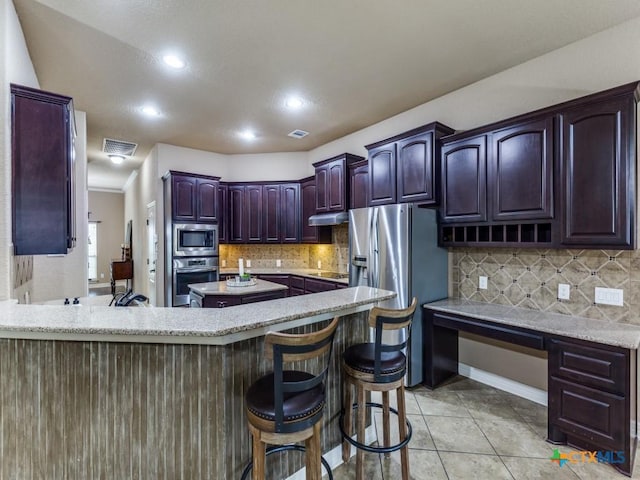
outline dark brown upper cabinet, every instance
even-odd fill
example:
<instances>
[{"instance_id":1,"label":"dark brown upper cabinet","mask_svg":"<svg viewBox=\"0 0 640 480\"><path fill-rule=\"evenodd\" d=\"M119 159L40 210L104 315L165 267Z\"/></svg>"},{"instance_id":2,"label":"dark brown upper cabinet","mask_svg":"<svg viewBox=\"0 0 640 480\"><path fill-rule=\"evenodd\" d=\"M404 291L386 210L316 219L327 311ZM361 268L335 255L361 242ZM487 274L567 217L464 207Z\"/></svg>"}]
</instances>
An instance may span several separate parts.
<instances>
[{"instance_id":1,"label":"dark brown upper cabinet","mask_svg":"<svg viewBox=\"0 0 640 480\"><path fill-rule=\"evenodd\" d=\"M370 206L407 202L418 203L422 205L435 205L439 204L440 188L440 146L439 139L443 136L455 132L447 126L435 122L367 146L369 167L369 202Z\"/></svg>"},{"instance_id":2,"label":"dark brown upper cabinet","mask_svg":"<svg viewBox=\"0 0 640 480\"><path fill-rule=\"evenodd\" d=\"M368 206L368 160L361 160L363 161L353 163L349 167L350 196L349 205L349 209L364 208Z\"/></svg>"},{"instance_id":3,"label":"dark brown upper cabinet","mask_svg":"<svg viewBox=\"0 0 640 480\"><path fill-rule=\"evenodd\" d=\"M300 181L301 211L301 243L330 243L331 239L331 227L325 226L319 227L309 226L309 217L316 214L316 176L311 176Z\"/></svg>"},{"instance_id":4,"label":"dark brown upper cabinet","mask_svg":"<svg viewBox=\"0 0 640 480\"><path fill-rule=\"evenodd\" d=\"M486 135L480 135L475 137L458 140L445 144L442 148L442 184L443 188L441 221L446 222L475 222L487 220L486 180Z\"/></svg>"},{"instance_id":5,"label":"dark brown upper cabinet","mask_svg":"<svg viewBox=\"0 0 640 480\"><path fill-rule=\"evenodd\" d=\"M636 105L640 96L638 81L454 135L444 139L442 152L444 197L441 220L440 239L443 246L533 246L542 245L546 248L590 248L633 249L636 245ZM483 163L479 159L484 151L478 140L486 136L488 140L486 198L490 201L487 209L483 204Z\"/></svg>"},{"instance_id":6,"label":"dark brown upper cabinet","mask_svg":"<svg viewBox=\"0 0 640 480\"><path fill-rule=\"evenodd\" d=\"M263 199L264 205L263 218L264 243L299 243L301 234L300 229L301 218L300 203L300 183L291 183L289 184L263 184Z\"/></svg>"},{"instance_id":7,"label":"dark brown upper cabinet","mask_svg":"<svg viewBox=\"0 0 640 480\"><path fill-rule=\"evenodd\" d=\"M245 186L245 217L247 238L246 236L247 243L261 243L263 240L263 185L250 184Z\"/></svg>"},{"instance_id":8,"label":"dark brown upper cabinet","mask_svg":"<svg viewBox=\"0 0 640 480\"><path fill-rule=\"evenodd\" d=\"M554 151L553 140L554 136L553 117L549 115L545 117L495 131L490 135L491 141L488 178L490 195L492 201L491 218L497 220L548 219L553 218L553 185Z\"/></svg>"},{"instance_id":9,"label":"dark brown upper cabinet","mask_svg":"<svg viewBox=\"0 0 640 480\"><path fill-rule=\"evenodd\" d=\"M346 211L348 208L347 204L349 197L349 184L347 180L349 165L355 162L363 160L363 157L347 153L319 162L312 164L315 168L316 194L316 213L324 213Z\"/></svg>"},{"instance_id":10,"label":"dark brown upper cabinet","mask_svg":"<svg viewBox=\"0 0 640 480\"><path fill-rule=\"evenodd\" d=\"M245 220L246 214L245 201L246 203L245 185L228 184L228 219L227 223L228 243L247 243L247 225Z\"/></svg>"},{"instance_id":11,"label":"dark brown upper cabinet","mask_svg":"<svg viewBox=\"0 0 640 480\"><path fill-rule=\"evenodd\" d=\"M12 163L12 234L15 255L66 254L75 245L74 150L75 129L72 98L11 84Z\"/></svg>"},{"instance_id":12,"label":"dark brown upper cabinet","mask_svg":"<svg viewBox=\"0 0 640 480\"><path fill-rule=\"evenodd\" d=\"M174 222L216 223L218 220L218 199L219 177L213 177L170 171L171 180L172 218Z\"/></svg>"},{"instance_id":13,"label":"dark brown upper cabinet","mask_svg":"<svg viewBox=\"0 0 640 480\"><path fill-rule=\"evenodd\" d=\"M369 206L375 206L396 203L396 173L397 147L395 143L391 143L375 147L369 149L368 158L369 176L368 180L369 184Z\"/></svg>"},{"instance_id":14,"label":"dark brown upper cabinet","mask_svg":"<svg viewBox=\"0 0 640 480\"><path fill-rule=\"evenodd\" d=\"M301 208L300 187L299 183L280 184L281 208L280 231L279 235L281 243L296 243L300 242L301 236Z\"/></svg>"},{"instance_id":15,"label":"dark brown upper cabinet","mask_svg":"<svg viewBox=\"0 0 640 480\"><path fill-rule=\"evenodd\" d=\"M218 188L218 233L219 243L228 243L228 225L229 219L228 196L228 186L225 182L220 182Z\"/></svg>"},{"instance_id":16,"label":"dark brown upper cabinet","mask_svg":"<svg viewBox=\"0 0 640 480\"><path fill-rule=\"evenodd\" d=\"M563 226L562 233L562 244L574 246L614 246L622 248L635 248L635 183L636 177L635 162L636 102L635 89L625 95L581 105L562 111L559 116L562 135L561 165L563 190L562 207Z\"/></svg>"}]
</instances>

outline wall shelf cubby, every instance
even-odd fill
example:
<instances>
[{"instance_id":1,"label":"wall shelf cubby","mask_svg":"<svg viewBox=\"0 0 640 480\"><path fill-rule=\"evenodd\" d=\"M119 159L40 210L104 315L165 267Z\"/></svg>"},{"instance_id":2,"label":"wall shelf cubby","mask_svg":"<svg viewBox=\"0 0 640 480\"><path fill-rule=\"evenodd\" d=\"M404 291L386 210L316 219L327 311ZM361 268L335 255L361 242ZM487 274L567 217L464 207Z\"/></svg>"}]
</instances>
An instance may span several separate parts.
<instances>
[{"instance_id":1,"label":"wall shelf cubby","mask_svg":"<svg viewBox=\"0 0 640 480\"><path fill-rule=\"evenodd\" d=\"M534 223L479 225L449 226L442 226L440 242L442 246L493 246L498 247L503 246L526 245L537 246L544 245L550 247L552 242L552 225L549 221L545 223Z\"/></svg>"}]
</instances>

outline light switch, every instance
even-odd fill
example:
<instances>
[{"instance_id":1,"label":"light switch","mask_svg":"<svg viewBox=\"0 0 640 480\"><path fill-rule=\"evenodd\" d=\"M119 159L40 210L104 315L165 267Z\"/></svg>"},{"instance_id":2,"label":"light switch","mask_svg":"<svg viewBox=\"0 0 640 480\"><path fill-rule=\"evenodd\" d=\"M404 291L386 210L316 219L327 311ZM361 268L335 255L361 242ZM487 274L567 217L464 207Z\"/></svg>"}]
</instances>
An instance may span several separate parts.
<instances>
[{"instance_id":1,"label":"light switch","mask_svg":"<svg viewBox=\"0 0 640 480\"><path fill-rule=\"evenodd\" d=\"M247 259L246 262L246 266L247 268L251 268L251 260Z\"/></svg>"},{"instance_id":2,"label":"light switch","mask_svg":"<svg viewBox=\"0 0 640 480\"><path fill-rule=\"evenodd\" d=\"M281 261L282 260L278 259L276 261L276 267L281 267Z\"/></svg>"},{"instance_id":3,"label":"light switch","mask_svg":"<svg viewBox=\"0 0 640 480\"><path fill-rule=\"evenodd\" d=\"M567 300L571 299L570 298L570 285L568 284L564 284L560 283L562 284L558 284L558 299Z\"/></svg>"},{"instance_id":4,"label":"light switch","mask_svg":"<svg viewBox=\"0 0 640 480\"><path fill-rule=\"evenodd\" d=\"M227 266L227 263L225 259L224 259L221 261L222 265L223 268Z\"/></svg>"},{"instance_id":5,"label":"light switch","mask_svg":"<svg viewBox=\"0 0 640 480\"><path fill-rule=\"evenodd\" d=\"M482 289L487 289L488 287L488 277L486 276L479 276L479 288Z\"/></svg>"}]
</instances>

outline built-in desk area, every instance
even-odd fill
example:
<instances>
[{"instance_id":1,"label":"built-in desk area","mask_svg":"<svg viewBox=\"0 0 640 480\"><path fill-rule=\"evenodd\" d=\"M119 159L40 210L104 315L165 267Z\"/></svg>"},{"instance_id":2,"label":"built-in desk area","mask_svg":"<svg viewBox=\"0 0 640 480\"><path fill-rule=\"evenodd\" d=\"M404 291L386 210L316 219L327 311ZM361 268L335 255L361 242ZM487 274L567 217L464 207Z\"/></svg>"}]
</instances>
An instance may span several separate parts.
<instances>
[{"instance_id":1,"label":"built-in desk area","mask_svg":"<svg viewBox=\"0 0 640 480\"><path fill-rule=\"evenodd\" d=\"M458 332L463 331L548 352L548 441L555 444L567 444L588 451L612 452L613 465L624 474L631 476L636 448L637 392L637 351L640 344L640 327L631 325L512 307L453 299L447 299L423 305L424 384L433 389L458 374Z\"/></svg>"}]
</instances>

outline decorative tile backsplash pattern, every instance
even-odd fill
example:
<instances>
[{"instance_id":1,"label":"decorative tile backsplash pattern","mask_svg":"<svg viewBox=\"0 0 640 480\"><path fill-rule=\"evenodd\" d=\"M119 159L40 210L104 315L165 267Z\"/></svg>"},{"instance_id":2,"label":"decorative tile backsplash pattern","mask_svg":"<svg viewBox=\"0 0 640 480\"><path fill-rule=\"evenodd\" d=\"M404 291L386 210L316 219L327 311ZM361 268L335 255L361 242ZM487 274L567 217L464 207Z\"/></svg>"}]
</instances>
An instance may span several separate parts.
<instances>
[{"instance_id":1,"label":"decorative tile backsplash pattern","mask_svg":"<svg viewBox=\"0 0 640 480\"><path fill-rule=\"evenodd\" d=\"M220 245L220 260L226 260L228 267L237 266L239 258L251 260L252 268L276 268L276 260L280 258L282 268L316 268L320 260L323 270L341 272L347 272L348 252L348 224L332 226L332 244L274 244L270 245L258 244L232 244Z\"/></svg>"},{"instance_id":2,"label":"decorative tile backsplash pattern","mask_svg":"<svg viewBox=\"0 0 640 480\"><path fill-rule=\"evenodd\" d=\"M594 318L607 319L619 322L640 324L640 251L578 250L506 249L457 248L449 250L453 256L451 276L453 296L466 299ZM624 290L624 307L594 304L595 287L619 288ZM557 295L559 283L570 284L570 300L558 300ZM478 288L479 276L488 276L488 287L485 291Z\"/></svg>"}]
</instances>

